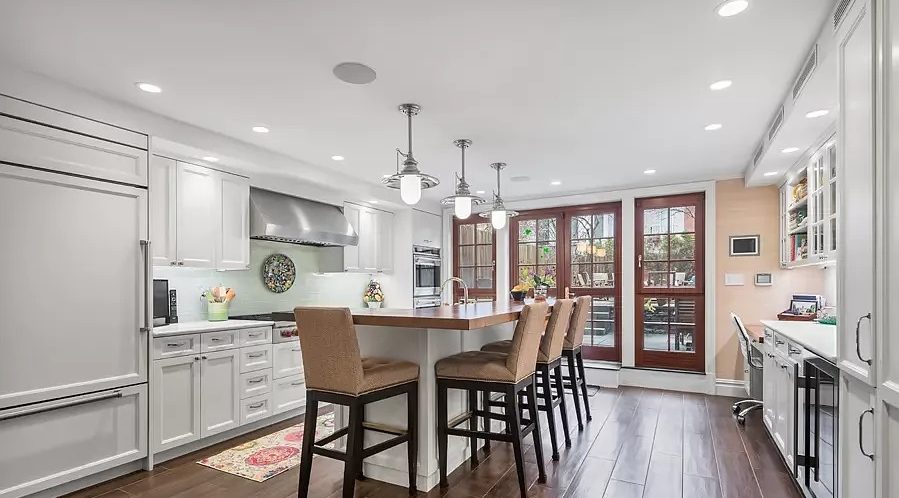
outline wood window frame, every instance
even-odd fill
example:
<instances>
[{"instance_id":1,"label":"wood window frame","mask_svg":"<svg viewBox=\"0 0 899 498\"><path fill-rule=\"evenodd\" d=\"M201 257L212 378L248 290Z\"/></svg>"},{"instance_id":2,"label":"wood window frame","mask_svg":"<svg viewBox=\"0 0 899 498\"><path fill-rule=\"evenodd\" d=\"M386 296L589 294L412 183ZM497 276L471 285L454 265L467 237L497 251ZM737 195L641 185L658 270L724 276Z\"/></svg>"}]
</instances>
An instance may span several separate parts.
<instances>
[{"instance_id":1,"label":"wood window frame","mask_svg":"<svg viewBox=\"0 0 899 498\"><path fill-rule=\"evenodd\" d=\"M473 213L470 217L463 220L453 217L452 232L453 270L453 275L461 278L461 247L465 247L483 245L487 244L477 244L477 225L482 224L486 224L490 225L490 220L482 218ZM491 224L490 229L492 232L491 240L492 250L492 279L493 285L489 289L469 287L469 298L478 299L490 298L495 301L497 292L496 255L496 234ZM459 235L459 228L464 225L475 225L475 244L460 244ZM460 285L454 285L453 297L456 302L463 297L463 291ZM475 270L475 280L477 280L477 270ZM475 258L477 258L477 249L475 249Z\"/></svg>"},{"instance_id":2,"label":"wood window frame","mask_svg":"<svg viewBox=\"0 0 899 498\"><path fill-rule=\"evenodd\" d=\"M640 367L673 369L705 373L706 352L705 350L706 338L705 316L706 312L705 294L706 236L706 192L697 193L681 194L635 199L634 279L635 285L635 366ZM648 209L667 208L684 205L695 205L694 224L695 241L694 254L695 287L680 287L658 288L643 286L643 269L641 264L644 250L644 227L643 210ZM687 298L694 299L696 303L694 334L694 347L692 353L648 350L644 350L644 299L649 297L666 298Z\"/></svg>"}]
</instances>

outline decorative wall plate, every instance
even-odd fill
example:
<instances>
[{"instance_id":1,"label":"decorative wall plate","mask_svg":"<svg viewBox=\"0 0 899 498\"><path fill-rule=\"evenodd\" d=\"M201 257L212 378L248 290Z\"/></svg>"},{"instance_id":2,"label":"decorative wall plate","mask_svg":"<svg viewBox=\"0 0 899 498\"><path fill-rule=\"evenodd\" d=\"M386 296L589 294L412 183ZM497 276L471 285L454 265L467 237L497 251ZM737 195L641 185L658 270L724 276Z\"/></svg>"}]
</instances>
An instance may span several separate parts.
<instances>
[{"instance_id":1,"label":"decorative wall plate","mask_svg":"<svg viewBox=\"0 0 899 498\"><path fill-rule=\"evenodd\" d=\"M282 293L290 289L295 282L296 274L296 269L292 260L287 256L283 254L273 254L264 260L262 267L262 276L265 286L271 291L277 293Z\"/></svg>"}]
</instances>

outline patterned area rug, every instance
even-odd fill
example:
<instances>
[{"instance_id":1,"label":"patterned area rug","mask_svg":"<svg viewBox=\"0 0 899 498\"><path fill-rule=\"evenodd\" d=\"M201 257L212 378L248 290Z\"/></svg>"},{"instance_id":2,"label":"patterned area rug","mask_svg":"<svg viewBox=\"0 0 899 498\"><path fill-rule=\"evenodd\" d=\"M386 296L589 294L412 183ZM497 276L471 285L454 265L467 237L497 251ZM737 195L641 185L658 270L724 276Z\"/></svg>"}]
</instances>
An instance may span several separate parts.
<instances>
[{"instance_id":1,"label":"patterned area rug","mask_svg":"<svg viewBox=\"0 0 899 498\"><path fill-rule=\"evenodd\" d=\"M197 462L202 465L261 483L300 464L301 445L304 435L304 427L302 423L293 426L234 447ZM334 432L334 412L318 416L316 435L319 439ZM326 446L333 447L333 443Z\"/></svg>"}]
</instances>

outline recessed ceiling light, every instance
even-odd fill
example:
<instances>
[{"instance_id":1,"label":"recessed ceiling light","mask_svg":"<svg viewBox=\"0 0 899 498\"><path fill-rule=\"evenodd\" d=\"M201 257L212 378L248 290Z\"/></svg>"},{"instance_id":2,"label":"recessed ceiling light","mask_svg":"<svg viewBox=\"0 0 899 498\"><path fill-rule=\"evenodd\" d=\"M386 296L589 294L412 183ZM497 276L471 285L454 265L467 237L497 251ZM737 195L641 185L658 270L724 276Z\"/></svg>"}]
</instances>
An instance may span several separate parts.
<instances>
[{"instance_id":1,"label":"recessed ceiling light","mask_svg":"<svg viewBox=\"0 0 899 498\"><path fill-rule=\"evenodd\" d=\"M829 114L829 110L823 109L821 110L817 110L809 112L805 115L808 118L815 118L822 117L828 114Z\"/></svg>"},{"instance_id":2,"label":"recessed ceiling light","mask_svg":"<svg viewBox=\"0 0 899 498\"><path fill-rule=\"evenodd\" d=\"M483 190L480 190L476 191L476 194L481 195L481 194L485 194L485 191Z\"/></svg>"},{"instance_id":3,"label":"recessed ceiling light","mask_svg":"<svg viewBox=\"0 0 899 498\"><path fill-rule=\"evenodd\" d=\"M725 0L716 7L716 13L722 17L730 17L741 13L749 7L749 0Z\"/></svg>"},{"instance_id":4,"label":"recessed ceiling light","mask_svg":"<svg viewBox=\"0 0 899 498\"><path fill-rule=\"evenodd\" d=\"M331 159L335 161L342 161L345 159L344 156L338 155L335 155L331 156Z\"/></svg>"},{"instance_id":5,"label":"recessed ceiling light","mask_svg":"<svg viewBox=\"0 0 899 498\"><path fill-rule=\"evenodd\" d=\"M780 151L785 154L792 153L800 150L799 149L798 147L788 147L783 149Z\"/></svg>"},{"instance_id":6,"label":"recessed ceiling light","mask_svg":"<svg viewBox=\"0 0 899 498\"><path fill-rule=\"evenodd\" d=\"M561 185L562 182L558 180L553 180L552 182L551 180L551 185L552 185L556 186Z\"/></svg>"},{"instance_id":7,"label":"recessed ceiling light","mask_svg":"<svg viewBox=\"0 0 899 498\"><path fill-rule=\"evenodd\" d=\"M709 85L709 88L714 91L726 89L732 85L732 80L721 80L713 83Z\"/></svg>"},{"instance_id":8,"label":"recessed ceiling light","mask_svg":"<svg viewBox=\"0 0 899 498\"><path fill-rule=\"evenodd\" d=\"M373 204L377 204L380 202L377 200L369 200L368 203Z\"/></svg>"},{"instance_id":9,"label":"recessed ceiling light","mask_svg":"<svg viewBox=\"0 0 899 498\"><path fill-rule=\"evenodd\" d=\"M643 173L646 175L652 175L656 173L656 170L654 169L648 169L643 171Z\"/></svg>"},{"instance_id":10,"label":"recessed ceiling light","mask_svg":"<svg viewBox=\"0 0 899 498\"><path fill-rule=\"evenodd\" d=\"M779 175L779 172L775 171L767 171L762 175L767 177Z\"/></svg>"},{"instance_id":11,"label":"recessed ceiling light","mask_svg":"<svg viewBox=\"0 0 899 498\"><path fill-rule=\"evenodd\" d=\"M722 124L718 123L713 123L704 127L705 132L706 131L713 131L720 130L723 126Z\"/></svg>"},{"instance_id":12,"label":"recessed ceiling light","mask_svg":"<svg viewBox=\"0 0 899 498\"><path fill-rule=\"evenodd\" d=\"M141 90L148 93L159 93L163 90L158 86L150 83L144 82L138 82L134 84Z\"/></svg>"},{"instance_id":13,"label":"recessed ceiling light","mask_svg":"<svg viewBox=\"0 0 899 498\"><path fill-rule=\"evenodd\" d=\"M254 126L251 130L257 133L269 133L270 129L264 126Z\"/></svg>"},{"instance_id":14,"label":"recessed ceiling light","mask_svg":"<svg viewBox=\"0 0 899 498\"><path fill-rule=\"evenodd\" d=\"M205 156L201 159L207 162L218 162L219 160L218 158L211 156Z\"/></svg>"},{"instance_id":15,"label":"recessed ceiling light","mask_svg":"<svg viewBox=\"0 0 899 498\"><path fill-rule=\"evenodd\" d=\"M391 174L384 174L383 173L382 178L388 178L392 176Z\"/></svg>"},{"instance_id":16,"label":"recessed ceiling light","mask_svg":"<svg viewBox=\"0 0 899 498\"><path fill-rule=\"evenodd\" d=\"M342 81L352 84L367 84L373 82L376 78L376 72L370 67L360 63L352 62L345 62L336 65L332 71L335 76Z\"/></svg>"}]
</instances>

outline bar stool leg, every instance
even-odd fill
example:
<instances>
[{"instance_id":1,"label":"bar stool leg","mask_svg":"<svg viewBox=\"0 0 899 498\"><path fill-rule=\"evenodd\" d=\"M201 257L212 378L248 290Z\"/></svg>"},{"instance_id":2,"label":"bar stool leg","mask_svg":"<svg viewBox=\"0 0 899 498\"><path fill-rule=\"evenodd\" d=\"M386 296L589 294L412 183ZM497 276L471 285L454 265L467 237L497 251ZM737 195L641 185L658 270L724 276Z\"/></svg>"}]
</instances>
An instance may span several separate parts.
<instances>
[{"instance_id":1,"label":"bar stool leg","mask_svg":"<svg viewBox=\"0 0 899 498\"><path fill-rule=\"evenodd\" d=\"M475 414L475 412L478 408L478 401L477 403L478 393L476 389L468 389L468 400L470 416L468 423L469 430L474 431L478 430L478 418ZM479 461L477 451L478 439L472 435L469 439L469 443L471 452L471 461L472 467L479 465Z\"/></svg>"},{"instance_id":2,"label":"bar stool leg","mask_svg":"<svg viewBox=\"0 0 899 498\"><path fill-rule=\"evenodd\" d=\"M535 455L537 462L539 474L538 479L538 483L545 483L546 479L545 464L543 454L542 440L537 407L536 384L532 382L527 389L528 393L530 409L530 415L533 425L532 433L535 450Z\"/></svg>"},{"instance_id":3,"label":"bar stool leg","mask_svg":"<svg viewBox=\"0 0 899 498\"><path fill-rule=\"evenodd\" d=\"M491 391L481 391L481 403L483 410L488 412L492 412L490 404ZM492 419L488 417L484 417L484 423L485 431L490 432L492 425ZM485 449L485 455L491 455L491 440L485 440L484 451Z\"/></svg>"},{"instance_id":4,"label":"bar stool leg","mask_svg":"<svg viewBox=\"0 0 899 498\"><path fill-rule=\"evenodd\" d=\"M590 405L586 380L585 370L582 353L579 349L576 354L580 380L584 400L586 416L587 421L591 421L592 417L590 409Z\"/></svg>"},{"instance_id":5,"label":"bar stool leg","mask_svg":"<svg viewBox=\"0 0 899 498\"><path fill-rule=\"evenodd\" d=\"M448 487L447 474L448 437L447 430L448 421L447 406L447 388L438 378L437 385L437 407L438 429L438 458L440 478L440 487L444 488Z\"/></svg>"},{"instance_id":6,"label":"bar stool leg","mask_svg":"<svg viewBox=\"0 0 899 498\"><path fill-rule=\"evenodd\" d=\"M361 406L357 405L350 405L349 410L349 422L347 435L346 458L344 471L343 488L342 494L343 498L353 498L355 486L355 479L359 466L359 461L362 456L360 451L358 450L359 428L362 422L361 417Z\"/></svg>"},{"instance_id":7,"label":"bar stool leg","mask_svg":"<svg viewBox=\"0 0 899 498\"><path fill-rule=\"evenodd\" d=\"M566 355L568 370L569 370L570 386L574 400L574 402L579 431L583 431L583 421L580 406L578 387L578 378L576 370L576 359L573 352Z\"/></svg>"},{"instance_id":8,"label":"bar stool leg","mask_svg":"<svg viewBox=\"0 0 899 498\"><path fill-rule=\"evenodd\" d=\"M357 432L357 436L355 441L356 447L354 450L359 457L357 460L357 466L356 479L361 480L365 480L363 469L363 463L362 452L364 445L364 431L363 424L365 420L365 405L361 404L359 407L360 413L359 424L356 428Z\"/></svg>"},{"instance_id":9,"label":"bar stool leg","mask_svg":"<svg viewBox=\"0 0 899 498\"><path fill-rule=\"evenodd\" d=\"M415 382L410 384L407 396L407 429L409 440L407 443L409 479L409 494L413 496L417 494L417 465L418 443L418 401L419 383Z\"/></svg>"},{"instance_id":10,"label":"bar stool leg","mask_svg":"<svg viewBox=\"0 0 899 498\"><path fill-rule=\"evenodd\" d=\"M298 490L298 498L307 498L308 492L310 482L313 456L312 450L315 439L315 430L317 423L318 400L315 391L307 391L306 398L306 409L304 425L304 435L302 443L300 472Z\"/></svg>"},{"instance_id":11,"label":"bar stool leg","mask_svg":"<svg viewBox=\"0 0 899 498\"><path fill-rule=\"evenodd\" d=\"M553 399L551 386L549 376L549 368L547 364L537 364L536 380L540 383L541 392L546 409L547 421L549 428L550 439L552 451L552 461L558 461L560 457L558 450L556 427L553 406Z\"/></svg>"},{"instance_id":12,"label":"bar stool leg","mask_svg":"<svg viewBox=\"0 0 899 498\"><path fill-rule=\"evenodd\" d=\"M560 408L562 420L562 425L564 433L565 443L568 448L572 445L569 432L569 425L567 415L567 408L564 393L564 389L562 377L562 372L561 363L554 368L556 394L560 401Z\"/></svg>"},{"instance_id":13,"label":"bar stool leg","mask_svg":"<svg viewBox=\"0 0 899 498\"><path fill-rule=\"evenodd\" d=\"M506 414L512 437L512 443L521 497L527 498L527 490L524 471L524 461L522 447L522 431L519 400L514 386L508 386L506 393L507 407ZM536 400L536 397L530 400L531 407Z\"/></svg>"}]
</instances>

